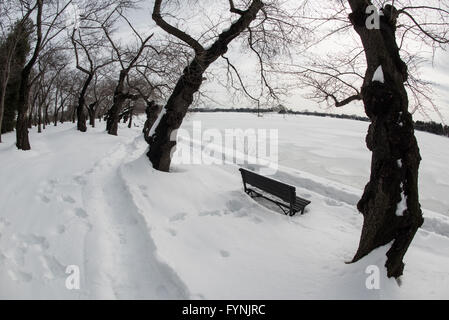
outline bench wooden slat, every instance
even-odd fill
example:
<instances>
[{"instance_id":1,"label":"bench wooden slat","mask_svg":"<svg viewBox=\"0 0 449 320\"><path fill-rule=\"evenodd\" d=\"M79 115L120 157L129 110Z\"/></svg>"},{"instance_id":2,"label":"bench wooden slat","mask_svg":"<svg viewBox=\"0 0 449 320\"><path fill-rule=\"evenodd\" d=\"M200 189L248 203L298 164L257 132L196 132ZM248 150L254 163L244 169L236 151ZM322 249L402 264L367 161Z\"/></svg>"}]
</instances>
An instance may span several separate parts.
<instances>
[{"instance_id":1,"label":"bench wooden slat","mask_svg":"<svg viewBox=\"0 0 449 320\"><path fill-rule=\"evenodd\" d=\"M296 203L299 203L303 205L307 205L311 203L310 201L299 197L296 197Z\"/></svg>"},{"instance_id":2,"label":"bench wooden slat","mask_svg":"<svg viewBox=\"0 0 449 320\"><path fill-rule=\"evenodd\" d=\"M296 189L295 187L270 178L266 177L260 175L242 168L240 170L245 188L245 192L250 194L252 192L269 200L274 202L280 206L290 208L290 215L294 215L297 211L303 213L306 206L311 203L310 201L296 196ZM246 184L248 184L279 198L287 203L285 204L281 203L273 200L258 193L251 189L247 188ZM286 214L288 213L284 211Z\"/></svg>"},{"instance_id":3,"label":"bench wooden slat","mask_svg":"<svg viewBox=\"0 0 449 320\"><path fill-rule=\"evenodd\" d=\"M265 177L261 176L249 171L245 170L241 170L242 174L246 183L250 184L264 191L274 195L278 197L287 202L290 202L291 197L293 192L295 194L295 188L284 183Z\"/></svg>"}]
</instances>

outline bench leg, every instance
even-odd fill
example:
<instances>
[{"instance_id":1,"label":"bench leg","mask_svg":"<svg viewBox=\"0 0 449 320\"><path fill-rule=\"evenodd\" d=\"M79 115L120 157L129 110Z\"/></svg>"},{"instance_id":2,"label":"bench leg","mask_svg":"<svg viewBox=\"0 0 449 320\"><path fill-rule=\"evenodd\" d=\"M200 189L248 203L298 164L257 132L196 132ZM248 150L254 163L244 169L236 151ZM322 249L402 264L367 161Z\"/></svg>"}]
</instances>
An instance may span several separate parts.
<instances>
[{"instance_id":1,"label":"bench leg","mask_svg":"<svg viewBox=\"0 0 449 320\"><path fill-rule=\"evenodd\" d=\"M288 215L292 217L293 216L294 216L296 212L294 211L293 207L290 207L290 209L288 213Z\"/></svg>"}]
</instances>

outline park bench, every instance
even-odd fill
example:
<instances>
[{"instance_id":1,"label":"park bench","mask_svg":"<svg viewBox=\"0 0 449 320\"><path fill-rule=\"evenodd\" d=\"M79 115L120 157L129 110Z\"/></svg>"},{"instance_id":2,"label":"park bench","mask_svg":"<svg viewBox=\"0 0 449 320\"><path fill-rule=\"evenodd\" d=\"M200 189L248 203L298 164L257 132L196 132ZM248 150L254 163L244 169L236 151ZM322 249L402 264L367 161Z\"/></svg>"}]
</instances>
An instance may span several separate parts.
<instances>
[{"instance_id":1,"label":"park bench","mask_svg":"<svg viewBox=\"0 0 449 320\"><path fill-rule=\"evenodd\" d=\"M245 192L252 198L261 197L274 203L280 207L284 214L292 216L299 212L303 214L306 206L312 202L296 196L296 189L295 187L278 181L255 173L242 168L240 168ZM262 193L246 186L250 185L264 192L283 200L281 202L266 196Z\"/></svg>"}]
</instances>

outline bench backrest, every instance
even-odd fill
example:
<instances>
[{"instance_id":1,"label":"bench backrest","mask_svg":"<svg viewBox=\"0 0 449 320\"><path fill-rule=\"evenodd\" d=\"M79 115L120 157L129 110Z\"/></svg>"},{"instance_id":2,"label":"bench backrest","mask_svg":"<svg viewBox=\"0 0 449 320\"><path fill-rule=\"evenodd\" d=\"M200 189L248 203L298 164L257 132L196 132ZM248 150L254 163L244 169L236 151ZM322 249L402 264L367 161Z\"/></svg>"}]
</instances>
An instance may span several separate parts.
<instances>
[{"instance_id":1,"label":"bench backrest","mask_svg":"<svg viewBox=\"0 0 449 320\"><path fill-rule=\"evenodd\" d=\"M281 182L262 176L250 171L241 168L240 170L244 183L247 183L262 190L278 197L288 203L290 203L295 200L296 188Z\"/></svg>"}]
</instances>

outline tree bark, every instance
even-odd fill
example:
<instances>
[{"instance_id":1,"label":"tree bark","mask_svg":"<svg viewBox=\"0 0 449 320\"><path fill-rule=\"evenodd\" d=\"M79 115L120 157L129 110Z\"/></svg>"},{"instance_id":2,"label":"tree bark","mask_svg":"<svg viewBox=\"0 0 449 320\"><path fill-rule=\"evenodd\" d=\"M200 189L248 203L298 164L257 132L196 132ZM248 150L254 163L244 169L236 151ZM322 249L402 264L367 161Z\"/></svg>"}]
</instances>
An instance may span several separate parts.
<instances>
[{"instance_id":1,"label":"tree bark","mask_svg":"<svg viewBox=\"0 0 449 320\"><path fill-rule=\"evenodd\" d=\"M152 164L155 169L168 172L170 167L172 153L171 152L176 143L175 139L172 138L172 132L176 130L180 127L189 107L193 101L193 96L199 89L203 81L203 76L204 72L212 61L208 63L199 57L195 57L188 67L184 69L184 73L179 80L165 107L166 112L162 117L156 129L154 134L150 139L150 148L147 155Z\"/></svg>"},{"instance_id":2,"label":"tree bark","mask_svg":"<svg viewBox=\"0 0 449 320\"><path fill-rule=\"evenodd\" d=\"M43 129L46 129L46 126L50 124L49 116L48 112L49 106L49 104L46 104L44 110L44 116Z\"/></svg>"},{"instance_id":3,"label":"tree bark","mask_svg":"<svg viewBox=\"0 0 449 320\"><path fill-rule=\"evenodd\" d=\"M153 101L149 101L148 103L147 101L147 107L145 111L146 113L147 118L144 125L143 132L145 141L149 144L150 144L151 138L151 134L150 136L151 129L158 118L160 113L162 110L162 106L158 105Z\"/></svg>"},{"instance_id":4,"label":"tree bark","mask_svg":"<svg viewBox=\"0 0 449 320\"><path fill-rule=\"evenodd\" d=\"M95 123L96 109L96 105L99 103L96 101L92 103L88 106L89 119L89 123L92 128L95 128Z\"/></svg>"},{"instance_id":5,"label":"tree bark","mask_svg":"<svg viewBox=\"0 0 449 320\"><path fill-rule=\"evenodd\" d=\"M203 74L212 63L227 51L229 43L242 33L249 26L263 6L262 0L253 0L246 11L239 11L240 17L237 21L233 23L229 29L219 34L218 38L209 49L205 50L189 36L185 34L181 31L167 24L162 18L160 14L160 9L161 1L156 1L153 13L153 18L159 26L169 33L180 38L191 46L195 51L195 56L189 65L184 70L165 106L165 112L156 128L153 136L148 140L150 147L149 151L147 155L152 164L155 169L168 172L170 167L172 151L176 144L176 140L172 138L172 133L180 127L190 105L192 104L194 95L199 89L204 79Z\"/></svg>"},{"instance_id":6,"label":"tree bark","mask_svg":"<svg viewBox=\"0 0 449 320\"><path fill-rule=\"evenodd\" d=\"M2 141L2 136L1 134L2 130L2 126L4 110L6 93L7 84L9 76L9 75L5 78L7 79L2 79L2 81L0 89L0 144ZM5 67L8 68L8 66Z\"/></svg>"},{"instance_id":7,"label":"tree bark","mask_svg":"<svg viewBox=\"0 0 449 320\"><path fill-rule=\"evenodd\" d=\"M29 116L28 118L29 100L31 88L29 79L33 67L36 62L41 49L42 35L42 18L43 0L37 0L37 15L36 19L37 37L36 43L33 55L22 71L19 95L18 100L18 113L16 127L16 145L19 150L31 150L28 133Z\"/></svg>"},{"instance_id":8,"label":"tree bark","mask_svg":"<svg viewBox=\"0 0 449 320\"><path fill-rule=\"evenodd\" d=\"M62 105L61 110L60 122L61 124L64 123L64 105Z\"/></svg>"},{"instance_id":9,"label":"tree bark","mask_svg":"<svg viewBox=\"0 0 449 320\"><path fill-rule=\"evenodd\" d=\"M0 72L1 79L0 80L1 81L0 86L0 144L2 141L1 134L2 130L2 126L4 113L5 108L6 94L8 84L11 71L12 55L12 53L7 50L5 60L6 61L0 61L4 64L4 68L3 72Z\"/></svg>"},{"instance_id":10,"label":"tree bark","mask_svg":"<svg viewBox=\"0 0 449 320\"><path fill-rule=\"evenodd\" d=\"M42 125L42 105L39 101L38 108L37 120L38 124L38 133L41 133L42 132L42 128L41 123Z\"/></svg>"},{"instance_id":11,"label":"tree bark","mask_svg":"<svg viewBox=\"0 0 449 320\"><path fill-rule=\"evenodd\" d=\"M137 52L126 68L121 56L122 55L113 41L106 29L104 28L105 34L115 51L120 62L122 68L119 75L119 80L114 92L113 103L111 108L107 114L107 122L106 127L108 134L113 135L117 135L118 130L118 126L120 115L124 102L129 99L134 100L138 99L138 96L131 95L129 92L125 92L125 82L128 75L131 70L135 65L144 51L147 47L148 41L152 38L154 34L151 35L144 39L139 36L141 43L140 47Z\"/></svg>"},{"instance_id":12,"label":"tree bark","mask_svg":"<svg viewBox=\"0 0 449 320\"><path fill-rule=\"evenodd\" d=\"M133 117L133 111L131 108L129 116L128 128L131 128L132 127Z\"/></svg>"},{"instance_id":13,"label":"tree bark","mask_svg":"<svg viewBox=\"0 0 449 320\"><path fill-rule=\"evenodd\" d=\"M127 75L129 71L128 69L122 71L121 69L118 83L114 91L113 104L111 108L107 114L107 120L106 127L108 134L117 136L118 132L119 115L122 109L123 105L127 98L125 94L123 93L125 84L125 80Z\"/></svg>"},{"instance_id":14,"label":"tree bark","mask_svg":"<svg viewBox=\"0 0 449 320\"><path fill-rule=\"evenodd\" d=\"M120 114L123 108L123 104L129 99L131 100L135 100L139 98L139 96L135 95L125 92L125 80L134 64L144 49L144 43L139 52L134 59L127 68L120 71L119 80L114 92L113 102L112 106L107 113L107 118L106 129L108 134L117 136L118 132L118 124L120 120ZM149 40L147 40L144 42L145 43Z\"/></svg>"},{"instance_id":15,"label":"tree bark","mask_svg":"<svg viewBox=\"0 0 449 320\"><path fill-rule=\"evenodd\" d=\"M22 72L20 90L19 89L18 108L18 114L16 126L16 145L18 149L26 151L31 149L28 133L28 126L31 126L31 120L28 115L29 101L31 87L29 83L29 80L31 69L25 68Z\"/></svg>"},{"instance_id":16,"label":"tree bark","mask_svg":"<svg viewBox=\"0 0 449 320\"><path fill-rule=\"evenodd\" d=\"M376 248L393 243L387 254L386 266L388 277L398 277L402 275L404 266L403 258L415 234L423 222L422 212L420 207L418 189L418 171L421 158L414 132L412 116L408 111L408 98L404 83L407 78L407 69L405 64L400 58L395 38L396 20L386 15L382 16L381 30L368 30L365 25L366 15L366 6L372 4L367 0L349 0L352 11L350 19L361 39L364 47L368 67L361 93L367 115L371 121L366 140L367 147L372 152L371 175L362 197L357 206L364 217L364 221L358 250L354 257L353 262L360 260ZM380 66L383 70L384 81L373 81L373 75ZM405 205L403 209L398 205L405 201Z\"/></svg>"},{"instance_id":17,"label":"tree bark","mask_svg":"<svg viewBox=\"0 0 449 320\"><path fill-rule=\"evenodd\" d=\"M86 119L86 115L84 111L85 105L85 96L88 88L94 76L94 74L92 73L88 73L88 75L85 81L82 89L79 96L78 103L77 108L76 106L77 124L77 130L81 131L82 132L86 132L87 130Z\"/></svg>"}]
</instances>

